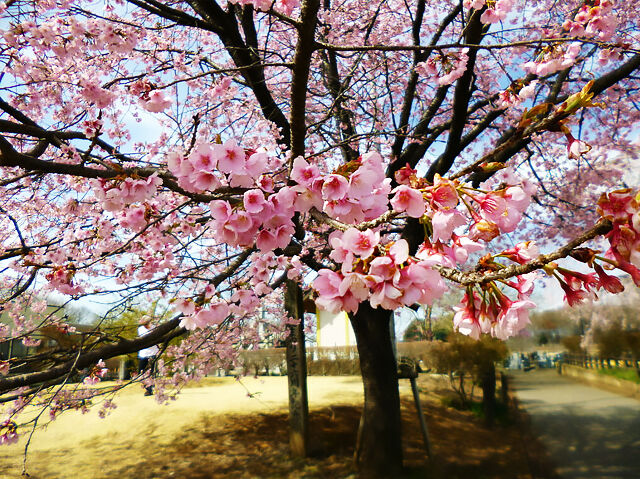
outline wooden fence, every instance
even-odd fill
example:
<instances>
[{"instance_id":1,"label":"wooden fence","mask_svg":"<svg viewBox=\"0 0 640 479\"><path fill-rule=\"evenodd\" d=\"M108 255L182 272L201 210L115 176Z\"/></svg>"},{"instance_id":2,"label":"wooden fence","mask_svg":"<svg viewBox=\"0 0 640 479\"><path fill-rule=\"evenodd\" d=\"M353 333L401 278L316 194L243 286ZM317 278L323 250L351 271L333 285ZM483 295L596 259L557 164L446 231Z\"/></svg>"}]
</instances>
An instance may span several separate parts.
<instances>
[{"instance_id":1,"label":"wooden fence","mask_svg":"<svg viewBox=\"0 0 640 479\"><path fill-rule=\"evenodd\" d=\"M630 357L616 358L605 358L597 356L587 355L567 355L563 360L564 363L580 366L589 369L606 369L619 368L640 369L640 359Z\"/></svg>"}]
</instances>

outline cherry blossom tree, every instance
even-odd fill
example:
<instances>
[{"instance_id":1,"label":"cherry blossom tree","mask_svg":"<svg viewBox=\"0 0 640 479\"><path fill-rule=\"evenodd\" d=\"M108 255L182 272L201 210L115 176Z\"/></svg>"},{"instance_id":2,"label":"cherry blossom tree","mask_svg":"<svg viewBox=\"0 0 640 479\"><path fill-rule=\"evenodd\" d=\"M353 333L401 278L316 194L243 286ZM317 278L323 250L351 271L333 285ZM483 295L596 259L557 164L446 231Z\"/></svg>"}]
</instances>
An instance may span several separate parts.
<instances>
[{"instance_id":1,"label":"cherry blossom tree","mask_svg":"<svg viewBox=\"0 0 640 479\"><path fill-rule=\"evenodd\" d=\"M519 334L527 326L536 271L543 271L559 283L570 305L594 298L600 289L619 293L622 284L610 270L626 272L640 285L638 196L632 188L639 94L638 1L414 0L410 1L250 0L231 1L81 0L9 0L1 4L3 33L0 45L0 220L3 310L11 322L0 329L0 340L18 339L32 345L44 324L68 330L69 325L45 314L44 296L54 291L74 299L117 295L125 306L140 301L165 301L176 314L169 320L157 319L151 333L132 340L93 331L72 348L30 358L27 365L0 361L0 391L11 405L0 427L0 441L12 442L21 432L17 417L32 400L84 369L89 383L97 383L104 371L101 360L161 344L168 358L159 364L158 399L169 398L169 390L222 364L232 364L239 349L258 341L254 317L261 304L281 305L283 284L299 305L301 288L311 289L319 308L348 311L357 339L366 396L356 457L363 476L393 477L402 466L398 380L389 331L390 310L435 301L450 287L462 287L466 295L455 309L454 328L474 338L486 333L504 339ZM47 397L53 413L82 404L92 389L71 393L59 386ZM570 256L585 264L590 273L575 271L560 261ZM284 327L299 319L282 313ZM555 246L540 255L539 243Z\"/></svg>"}]
</instances>

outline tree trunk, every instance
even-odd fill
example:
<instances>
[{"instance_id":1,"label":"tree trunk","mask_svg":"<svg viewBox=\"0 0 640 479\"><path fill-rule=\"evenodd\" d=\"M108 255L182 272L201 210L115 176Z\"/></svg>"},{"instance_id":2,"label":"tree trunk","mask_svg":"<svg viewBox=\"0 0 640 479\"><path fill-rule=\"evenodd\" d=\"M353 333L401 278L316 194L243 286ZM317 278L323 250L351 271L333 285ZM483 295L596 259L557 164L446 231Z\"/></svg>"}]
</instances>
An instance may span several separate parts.
<instances>
[{"instance_id":1,"label":"tree trunk","mask_svg":"<svg viewBox=\"0 0 640 479\"><path fill-rule=\"evenodd\" d=\"M286 340L286 354L289 400L289 439L291 455L295 457L306 457L309 449L308 430L308 415L307 376L303 317L304 317L302 290L296 282L287 279L285 295L285 307L289 316L301 320L298 324L289 326L289 335Z\"/></svg>"},{"instance_id":2,"label":"tree trunk","mask_svg":"<svg viewBox=\"0 0 640 479\"><path fill-rule=\"evenodd\" d=\"M372 308L368 302L362 302L356 314L351 315L351 321L356 337L364 389L364 406L356 446L355 459L361 478L397 478L402 468L402 445L400 407L396 358L393 353L389 326L391 314L388 310Z\"/></svg>"},{"instance_id":3,"label":"tree trunk","mask_svg":"<svg viewBox=\"0 0 640 479\"><path fill-rule=\"evenodd\" d=\"M496 404L495 398L496 388L496 372L494 363L491 363L487 368L483 375L482 380L483 402L483 408L485 419L485 423L488 427L492 427L494 423Z\"/></svg>"}]
</instances>

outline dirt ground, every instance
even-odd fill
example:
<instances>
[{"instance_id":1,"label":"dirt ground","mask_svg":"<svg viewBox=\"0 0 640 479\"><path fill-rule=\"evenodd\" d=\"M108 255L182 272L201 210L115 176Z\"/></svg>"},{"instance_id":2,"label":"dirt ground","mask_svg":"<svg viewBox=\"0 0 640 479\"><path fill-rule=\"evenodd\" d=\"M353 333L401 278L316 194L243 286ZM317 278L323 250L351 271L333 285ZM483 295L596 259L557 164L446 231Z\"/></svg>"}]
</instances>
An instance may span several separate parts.
<instances>
[{"instance_id":1,"label":"dirt ground","mask_svg":"<svg viewBox=\"0 0 640 479\"><path fill-rule=\"evenodd\" d=\"M65 413L45 429L36 432L29 447L27 470L32 479L168 478L344 478L355 475L351 461L362 400L362 385L359 377L310 377L308 382L310 409L311 457L305 460L293 460L288 457L286 378L280 377L243 378L240 384L232 378L209 378L204 384L183 390L177 400L168 405L158 405L152 397L144 397L139 386L133 386L119 395L116 401L118 407L105 419L99 418L95 410L84 415L75 411ZM438 385L428 378L421 377L420 382L434 458L426 460L420 431L408 381L401 380L405 459L409 477L448 478L507 478L554 477L545 460L544 451L514 423L489 430L472 413L443 407ZM21 478L25 437L17 444L0 448L0 479Z\"/></svg>"}]
</instances>

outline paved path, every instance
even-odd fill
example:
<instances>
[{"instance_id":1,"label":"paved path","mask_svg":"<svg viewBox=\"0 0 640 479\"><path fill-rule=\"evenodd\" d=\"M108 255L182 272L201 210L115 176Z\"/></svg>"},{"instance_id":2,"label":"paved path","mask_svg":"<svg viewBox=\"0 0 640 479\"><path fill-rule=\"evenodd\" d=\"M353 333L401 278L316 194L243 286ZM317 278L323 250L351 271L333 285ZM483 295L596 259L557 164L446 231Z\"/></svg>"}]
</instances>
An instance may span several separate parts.
<instances>
[{"instance_id":1,"label":"paved path","mask_svg":"<svg viewBox=\"0 0 640 479\"><path fill-rule=\"evenodd\" d=\"M521 404L531 417L533 431L541 440L549 452L559 474L566 479L640 479L640 401L581 384L558 374L555 370L536 370L525 373L519 372L514 374L514 387Z\"/></svg>"}]
</instances>

